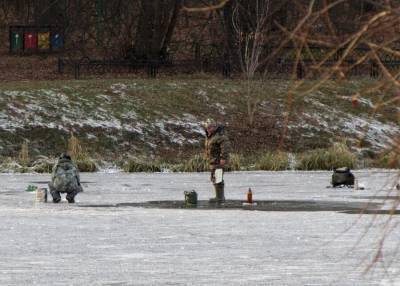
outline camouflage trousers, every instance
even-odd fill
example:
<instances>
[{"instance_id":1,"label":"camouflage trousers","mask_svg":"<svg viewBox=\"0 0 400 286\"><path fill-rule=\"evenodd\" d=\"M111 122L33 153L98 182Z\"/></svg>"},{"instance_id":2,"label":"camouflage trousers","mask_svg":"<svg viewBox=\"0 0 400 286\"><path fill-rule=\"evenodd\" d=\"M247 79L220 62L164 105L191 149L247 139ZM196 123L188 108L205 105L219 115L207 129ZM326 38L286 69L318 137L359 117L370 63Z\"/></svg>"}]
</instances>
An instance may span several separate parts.
<instances>
[{"instance_id":1,"label":"camouflage trousers","mask_svg":"<svg viewBox=\"0 0 400 286\"><path fill-rule=\"evenodd\" d=\"M66 197L67 201L69 199L74 199L75 196L80 192L82 192L82 187L79 186L78 188L64 191L60 191L55 188L52 183L47 184L49 185L50 193L54 200L55 199L60 199L61 201L61 193L67 193Z\"/></svg>"}]
</instances>

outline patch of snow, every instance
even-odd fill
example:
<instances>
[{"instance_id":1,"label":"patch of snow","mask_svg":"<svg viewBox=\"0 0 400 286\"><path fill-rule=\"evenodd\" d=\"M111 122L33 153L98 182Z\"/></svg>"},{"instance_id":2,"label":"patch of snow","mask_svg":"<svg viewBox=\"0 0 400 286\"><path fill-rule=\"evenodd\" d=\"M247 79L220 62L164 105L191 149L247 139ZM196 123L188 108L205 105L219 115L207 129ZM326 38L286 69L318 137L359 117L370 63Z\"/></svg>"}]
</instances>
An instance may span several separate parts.
<instances>
[{"instance_id":1,"label":"patch of snow","mask_svg":"<svg viewBox=\"0 0 400 286\"><path fill-rule=\"evenodd\" d=\"M303 113L303 117L307 119L313 120L314 121L321 127L328 129L330 126L330 124L325 120L325 116L315 112L314 112L310 114L308 113ZM313 126L318 129L320 129L316 126ZM302 126L304 126L303 123Z\"/></svg>"},{"instance_id":2,"label":"patch of snow","mask_svg":"<svg viewBox=\"0 0 400 286\"><path fill-rule=\"evenodd\" d=\"M207 91L203 90L198 90L195 94L202 96L207 96Z\"/></svg>"},{"instance_id":3,"label":"patch of snow","mask_svg":"<svg viewBox=\"0 0 400 286\"><path fill-rule=\"evenodd\" d=\"M156 121L153 125L157 127L159 132L164 136L168 137L170 141L177 144L182 145L186 143L192 144L194 143L198 143L199 140L195 139L188 140L187 137L180 133L178 133L170 129L182 129L184 132L200 134L203 134L203 130L201 126L201 122L192 115L186 113L180 118L168 118L161 120Z\"/></svg>"},{"instance_id":4,"label":"patch of snow","mask_svg":"<svg viewBox=\"0 0 400 286\"><path fill-rule=\"evenodd\" d=\"M41 89L36 92L39 94L44 95L58 102L58 103L62 102L60 103L68 104L69 103L69 99L67 95L66 97L66 94L61 92L49 89Z\"/></svg>"},{"instance_id":5,"label":"patch of snow","mask_svg":"<svg viewBox=\"0 0 400 286\"><path fill-rule=\"evenodd\" d=\"M399 127L393 124L386 124L378 121L374 119L368 120L360 117L354 116L349 120L343 120L342 124L344 131L357 134L360 138L364 138L374 146L381 148L386 148L392 142L394 137L398 136L400 133Z\"/></svg>"},{"instance_id":6,"label":"patch of snow","mask_svg":"<svg viewBox=\"0 0 400 286\"><path fill-rule=\"evenodd\" d=\"M156 149L157 148L157 144L155 144L149 141L145 141L147 142L145 143L153 149Z\"/></svg>"},{"instance_id":7,"label":"patch of snow","mask_svg":"<svg viewBox=\"0 0 400 286\"><path fill-rule=\"evenodd\" d=\"M180 86L178 84L174 82L169 82L171 83L167 83L166 85L173 88L177 88Z\"/></svg>"},{"instance_id":8,"label":"patch of snow","mask_svg":"<svg viewBox=\"0 0 400 286\"><path fill-rule=\"evenodd\" d=\"M125 97L127 95L126 92L128 90L128 86L126 84L120 83L114 83L116 84L112 84L110 87L113 93L120 95L121 97Z\"/></svg>"},{"instance_id":9,"label":"patch of snow","mask_svg":"<svg viewBox=\"0 0 400 286\"><path fill-rule=\"evenodd\" d=\"M375 107L371 100L366 98L360 97L359 96L358 101L362 104L369 106L367 107L373 108Z\"/></svg>"},{"instance_id":10,"label":"patch of snow","mask_svg":"<svg viewBox=\"0 0 400 286\"><path fill-rule=\"evenodd\" d=\"M97 98L101 100L103 100L103 102L108 103L108 104L112 102L112 100L110 96L108 95L103 94L100 94L96 95L96 99Z\"/></svg>"},{"instance_id":11,"label":"patch of snow","mask_svg":"<svg viewBox=\"0 0 400 286\"><path fill-rule=\"evenodd\" d=\"M2 92L3 94L12 98L13 99L18 98L16 97L24 98L28 98L33 99L34 97L34 96L31 92L23 91L6 90Z\"/></svg>"},{"instance_id":12,"label":"patch of snow","mask_svg":"<svg viewBox=\"0 0 400 286\"><path fill-rule=\"evenodd\" d=\"M136 112L131 110L127 112L126 112L122 114L121 113L121 118L126 119L130 119L130 120L134 119L138 119L136 118L138 117Z\"/></svg>"},{"instance_id":13,"label":"patch of snow","mask_svg":"<svg viewBox=\"0 0 400 286\"><path fill-rule=\"evenodd\" d=\"M339 129L347 133L354 134L360 139L362 138L366 140L376 149L381 149L387 147L392 141L392 139L400 134L400 128L394 124L383 123L375 119L368 119L358 116L342 112L332 107L322 103L313 98L305 98L304 101L320 108L320 112L314 112L311 114L303 113L303 117L315 120L326 132L334 132ZM291 124L290 128L313 128L309 124L301 122L296 122L295 124ZM373 106L374 105L365 98L363 102L369 106ZM332 121L335 121L335 124L331 124Z\"/></svg>"},{"instance_id":14,"label":"patch of snow","mask_svg":"<svg viewBox=\"0 0 400 286\"><path fill-rule=\"evenodd\" d=\"M25 114L25 111L20 109L21 108L16 107L11 103L10 102L7 106L7 108L15 113L20 114Z\"/></svg>"},{"instance_id":15,"label":"patch of snow","mask_svg":"<svg viewBox=\"0 0 400 286\"><path fill-rule=\"evenodd\" d=\"M225 106L220 103L218 103L218 102L214 104L217 108L219 111L221 115L226 115Z\"/></svg>"},{"instance_id":16,"label":"patch of snow","mask_svg":"<svg viewBox=\"0 0 400 286\"><path fill-rule=\"evenodd\" d=\"M374 108L374 105L371 100L360 96L358 97L357 98L359 103L363 104L371 108ZM348 96L345 96L337 95L338 98L343 99L350 102L352 101L352 97Z\"/></svg>"},{"instance_id":17,"label":"patch of snow","mask_svg":"<svg viewBox=\"0 0 400 286\"><path fill-rule=\"evenodd\" d=\"M89 133L88 133L87 132L86 137L90 140L98 138L93 134Z\"/></svg>"}]
</instances>

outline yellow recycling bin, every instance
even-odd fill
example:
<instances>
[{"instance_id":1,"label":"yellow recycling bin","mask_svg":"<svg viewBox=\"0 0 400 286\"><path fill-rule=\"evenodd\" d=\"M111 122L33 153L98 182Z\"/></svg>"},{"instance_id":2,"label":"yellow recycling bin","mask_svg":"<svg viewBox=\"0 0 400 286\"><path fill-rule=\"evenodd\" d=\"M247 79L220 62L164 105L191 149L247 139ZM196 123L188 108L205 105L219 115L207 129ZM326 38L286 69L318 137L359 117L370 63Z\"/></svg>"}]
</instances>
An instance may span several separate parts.
<instances>
[{"instance_id":1,"label":"yellow recycling bin","mask_svg":"<svg viewBox=\"0 0 400 286\"><path fill-rule=\"evenodd\" d=\"M38 48L41 50L46 50L50 49L50 32L39 32L38 35Z\"/></svg>"}]
</instances>

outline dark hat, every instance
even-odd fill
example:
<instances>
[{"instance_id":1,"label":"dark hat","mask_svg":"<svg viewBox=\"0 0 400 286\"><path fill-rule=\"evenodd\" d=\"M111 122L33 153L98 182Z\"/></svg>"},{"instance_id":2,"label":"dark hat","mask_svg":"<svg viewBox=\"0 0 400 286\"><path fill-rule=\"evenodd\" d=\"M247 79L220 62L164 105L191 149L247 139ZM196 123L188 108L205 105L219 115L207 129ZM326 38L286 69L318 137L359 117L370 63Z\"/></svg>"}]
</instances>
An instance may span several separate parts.
<instances>
[{"instance_id":1,"label":"dark hat","mask_svg":"<svg viewBox=\"0 0 400 286\"><path fill-rule=\"evenodd\" d=\"M59 159L63 159L72 160L70 155L69 155L66 153L62 153L59 158Z\"/></svg>"}]
</instances>

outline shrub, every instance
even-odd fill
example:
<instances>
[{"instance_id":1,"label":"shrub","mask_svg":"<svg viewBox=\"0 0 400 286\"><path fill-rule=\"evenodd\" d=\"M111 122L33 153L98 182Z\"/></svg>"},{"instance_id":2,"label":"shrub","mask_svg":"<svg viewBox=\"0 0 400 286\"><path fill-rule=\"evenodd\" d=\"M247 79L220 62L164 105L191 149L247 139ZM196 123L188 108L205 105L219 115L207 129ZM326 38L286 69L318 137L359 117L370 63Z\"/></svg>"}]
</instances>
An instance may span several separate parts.
<instances>
[{"instance_id":1,"label":"shrub","mask_svg":"<svg viewBox=\"0 0 400 286\"><path fill-rule=\"evenodd\" d=\"M40 156L35 162L33 162L31 170L34 172L39 173L51 173L54 165L56 161L54 159L50 159L44 156Z\"/></svg>"},{"instance_id":2,"label":"shrub","mask_svg":"<svg viewBox=\"0 0 400 286\"><path fill-rule=\"evenodd\" d=\"M87 155L84 151L79 139L72 134L71 133L71 137L68 140L68 152L71 157L75 160L77 161L79 160L83 160L87 159L88 156Z\"/></svg>"},{"instance_id":3,"label":"shrub","mask_svg":"<svg viewBox=\"0 0 400 286\"><path fill-rule=\"evenodd\" d=\"M86 159L81 159L76 161L75 163L78 168L80 172L94 172L98 171L98 168L95 162L92 160L88 158Z\"/></svg>"},{"instance_id":4,"label":"shrub","mask_svg":"<svg viewBox=\"0 0 400 286\"><path fill-rule=\"evenodd\" d=\"M396 150L392 150L392 151L379 155L377 159L372 162L372 167L382 168L399 169L400 167L400 155Z\"/></svg>"},{"instance_id":5,"label":"shrub","mask_svg":"<svg viewBox=\"0 0 400 286\"><path fill-rule=\"evenodd\" d=\"M144 162L137 160L129 160L123 167L124 171L127 172L161 172L161 166L157 164L155 164Z\"/></svg>"},{"instance_id":6,"label":"shrub","mask_svg":"<svg viewBox=\"0 0 400 286\"><path fill-rule=\"evenodd\" d=\"M80 172L95 172L99 169L95 163L89 156L85 151L79 139L72 134L68 141L68 152L74 161L78 168Z\"/></svg>"},{"instance_id":7,"label":"shrub","mask_svg":"<svg viewBox=\"0 0 400 286\"><path fill-rule=\"evenodd\" d=\"M242 159L243 159L241 155L237 154L230 154L229 162L228 166L227 171L237 171L241 170L242 164Z\"/></svg>"},{"instance_id":8,"label":"shrub","mask_svg":"<svg viewBox=\"0 0 400 286\"><path fill-rule=\"evenodd\" d=\"M23 167L14 160L8 157L8 158L3 159L0 165L0 172L5 173L13 173L18 172L22 169L27 167Z\"/></svg>"},{"instance_id":9,"label":"shrub","mask_svg":"<svg viewBox=\"0 0 400 286\"><path fill-rule=\"evenodd\" d=\"M185 162L180 164L174 165L171 168L172 171L177 172L204 172L209 170L209 165L207 160L201 155L195 155L195 156Z\"/></svg>"},{"instance_id":10,"label":"shrub","mask_svg":"<svg viewBox=\"0 0 400 286\"><path fill-rule=\"evenodd\" d=\"M205 172L210 170L209 164L208 161L203 155L197 154L190 159L183 163L171 165L167 168L174 172ZM226 170L229 171L236 171L241 169L241 164L242 158L243 157L238 154L230 154L230 159Z\"/></svg>"},{"instance_id":11,"label":"shrub","mask_svg":"<svg viewBox=\"0 0 400 286\"><path fill-rule=\"evenodd\" d=\"M341 143L335 143L332 147L325 149L318 149L307 152L301 155L297 168L301 170L331 170L334 168L345 167L354 168L356 164L356 157L349 149L345 144Z\"/></svg>"},{"instance_id":12,"label":"shrub","mask_svg":"<svg viewBox=\"0 0 400 286\"><path fill-rule=\"evenodd\" d=\"M29 150L28 142L26 140L21 146L21 150L20 150L18 158L19 162L23 167L27 167L29 164L30 163Z\"/></svg>"},{"instance_id":13,"label":"shrub","mask_svg":"<svg viewBox=\"0 0 400 286\"><path fill-rule=\"evenodd\" d=\"M268 152L264 154L256 161L255 165L255 169L258 170L274 171L287 170L290 168L289 155L285 152L278 151L276 152Z\"/></svg>"}]
</instances>

